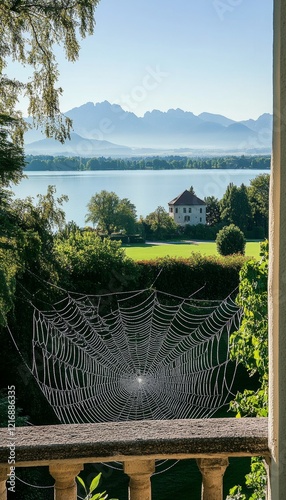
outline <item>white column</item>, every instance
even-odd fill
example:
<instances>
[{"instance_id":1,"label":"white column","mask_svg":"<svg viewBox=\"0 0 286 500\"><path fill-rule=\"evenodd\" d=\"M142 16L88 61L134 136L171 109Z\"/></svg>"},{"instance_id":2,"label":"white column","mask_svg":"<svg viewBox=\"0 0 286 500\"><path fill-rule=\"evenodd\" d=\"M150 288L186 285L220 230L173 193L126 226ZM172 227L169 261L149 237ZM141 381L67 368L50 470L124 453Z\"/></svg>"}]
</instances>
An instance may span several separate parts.
<instances>
[{"instance_id":1,"label":"white column","mask_svg":"<svg viewBox=\"0 0 286 500\"><path fill-rule=\"evenodd\" d=\"M54 500L77 500L77 485L75 479L80 472L83 468L83 464L72 464L61 462L62 463L50 465L49 470L51 474L55 480L54 495Z\"/></svg>"},{"instance_id":2,"label":"white column","mask_svg":"<svg viewBox=\"0 0 286 500\"><path fill-rule=\"evenodd\" d=\"M286 492L286 0L274 0L274 117L273 150L270 195L270 233L269 238L270 246L269 295L269 430L269 445L271 452L271 469L270 473L271 481L270 489L272 500L284 500Z\"/></svg>"},{"instance_id":3,"label":"white column","mask_svg":"<svg viewBox=\"0 0 286 500\"><path fill-rule=\"evenodd\" d=\"M197 463L200 470L202 474L202 487L201 500L223 500L223 476L227 467L229 462L227 458L217 457L219 458L205 458L197 459Z\"/></svg>"},{"instance_id":4,"label":"white column","mask_svg":"<svg viewBox=\"0 0 286 500\"><path fill-rule=\"evenodd\" d=\"M6 500L7 498L7 494L6 483L8 476L7 476L9 469L6 467L0 467L0 500Z\"/></svg>"},{"instance_id":5,"label":"white column","mask_svg":"<svg viewBox=\"0 0 286 500\"><path fill-rule=\"evenodd\" d=\"M124 472L129 475L130 479L129 488L129 500L151 500L151 483L150 479L155 470L155 460L133 460L124 462Z\"/></svg>"}]
</instances>

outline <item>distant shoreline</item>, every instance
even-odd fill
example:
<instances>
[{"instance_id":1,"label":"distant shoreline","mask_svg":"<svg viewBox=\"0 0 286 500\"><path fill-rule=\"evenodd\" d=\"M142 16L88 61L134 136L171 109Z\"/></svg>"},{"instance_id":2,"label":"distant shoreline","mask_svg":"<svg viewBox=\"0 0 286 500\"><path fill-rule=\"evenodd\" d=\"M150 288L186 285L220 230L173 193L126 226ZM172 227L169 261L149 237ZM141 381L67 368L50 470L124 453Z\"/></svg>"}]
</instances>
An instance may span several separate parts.
<instances>
[{"instance_id":1,"label":"distant shoreline","mask_svg":"<svg viewBox=\"0 0 286 500\"><path fill-rule=\"evenodd\" d=\"M89 158L42 155L34 156L29 154L26 158L26 163L25 172L58 171L62 172L67 171L76 171L80 172L87 171L140 171L144 170L155 171L180 170L260 170L270 171L271 163L271 155L241 156L194 157L172 156L165 157L156 156L152 157L122 158L99 157Z\"/></svg>"},{"instance_id":2,"label":"distant shoreline","mask_svg":"<svg viewBox=\"0 0 286 500\"><path fill-rule=\"evenodd\" d=\"M266 172L270 171L270 167L259 167L255 168L251 167L243 168L237 168L233 167L223 168L185 168L181 168L171 169L164 168L166 169L156 169L148 168L142 169L138 168L124 169L125 168L117 169L106 169L90 170L84 169L85 170L76 169L78 170L55 169L48 169L37 170L26 168L25 167L24 172L68 172L72 171L77 172L103 172L110 171L108 172L125 171L138 171L142 170L147 171L158 171L181 170L196 170L194 171L203 170L247 170L265 170Z\"/></svg>"}]
</instances>

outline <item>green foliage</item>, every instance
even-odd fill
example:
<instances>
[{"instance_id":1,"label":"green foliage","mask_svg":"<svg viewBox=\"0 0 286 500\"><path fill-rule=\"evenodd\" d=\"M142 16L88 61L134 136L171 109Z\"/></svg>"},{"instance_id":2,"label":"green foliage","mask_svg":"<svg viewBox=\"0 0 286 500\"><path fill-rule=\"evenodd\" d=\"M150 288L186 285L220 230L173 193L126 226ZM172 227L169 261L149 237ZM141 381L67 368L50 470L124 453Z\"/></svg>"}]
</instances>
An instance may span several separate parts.
<instances>
[{"instance_id":1,"label":"green foliage","mask_svg":"<svg viewBox=\"0 0 286 500\"><path fill-rule=\"evenodd\" d=\"M256 391L246 390L242 393L239 392L231 403L230 408L235 412L237 417L246 416L256 416L265 417L268 413L268 330L267 297L268 259L268 242L261 243L261 257L260 261L251 260L246 262L240 273L240 282L237 302L243 310L243 318L239 330L232 334L230 340L231 348L230 353L232 358L242 363L247 369L250 375L259 374L260 388ZM250 473L246 477L246 485L253 490L250 500L264 500L266 496L266 474L262 459L252 458ZM230 491L229 500L238 499L245 500L245 496L240 496L241 488L237 486Z\"/></svg>"},{"instance_id":2,"label":"green foliage","mask_svg":"<svg viewBox=\"0 0 286 500\"><path fill-rule=\"evenodd\" d=\"M108 496L105 491L101 493L95 493L94 495L94 491L98 488L102 474L100 473L96 476L95 476L93 480L92 480L88 489L83 479L79 476L77 476L77 479L79 483L83 488L85 492L85 499L83 500L107 500ZM117 500L115 499L109 499L112 500Z\"/></svg>"},{"instance_id":3,"label":"green foliage","mask_svg":"<svg viewBox=\"0 0 286 500\"><path fill-rule=\"evenodd\" d=\"M109 192L103 189L101 192L94 195L88 203L88 213L86 217L86 222L90 222L94 225L97 225L97 229L110 234L114 231L123 230L130 234L134 233L136 228L136 207L126 198L121 199L113 192Z\"/></svg>"},{"instance_id":4,"label":"green foliage","mask_svg":"<svg viewBox=\"0 0 286 500\"><path fill-rule=\"evenodd\" d=\"M266 500L267 482L267 476L265 466L262 458L258 457L252 457L251 462L251 468L249 473L245 477L245 484L248 489L251 490L250 497L248 493L247 496L242 492L242 488L239 484L230 489L229 494L226 498L226 500Z\"/></svg>"},{"instance_id":5,"label":"green foliage","mask_svg":"<svg viewBox=\"0 0 286 500\"><path fill-rule=\"evenodd\" d=\"M249 200L246 186L243 184L239 187L231 183L227 187L226 191L223 197L220 202L221 220L226 224L233 224L237 226L244 231L250 227L251 221L251 208Z\"/></svg>"},{"instance_id":6,"label":"green foliage","mask_svg":"<svg viewBox=\"0 0 286 500\"><path fill-rule=\"evenodd\" d=\"M270 169L270 156L260 156L240 157L234 156L207 158L189 158L181 156L166 156L163 158L158 157L136 158L128 158L128 159L104 157L88 158L76 157L72 158L64 157L56 157L39 155L37 156L29 155L27 158L27 170L118 170L159 170L166 169L170 170L177 169L234 169L238 168L247 169Z\"/></svg>"},{"instance_id":7,"label":"green foliage","mask_svg":"<svg viewBox=\"0 0 286 500\"><path fill-rule=\"evenodd\" d=\"M22 178L22 171L25 165L24 151L20 145L13 142L10 135L14 125L17 124L17 120L10 117L8 115L0 114L0 184L3 186L8 186L12 182L16 183Z\"/></svg>"},{"instance_id":8,"label":"green foliage","mask_svg":"<svg viewBox=\"0 0 286 500\"><path fill-rule=\"evenodd\" d=\"M254 179L250 181L250 185L248 189L248 193L249 199L251 205L253 221L255 227L261 227L263 231L263 237L267 237L268 235L269 204L269 190L270 174L260 174Z\"/></svg>"},{"instance_id":9,"label":"green foliage","mask_svg":"<svg viewBox=\"0 0 286 500\"><path fill-rule=\"evenodd\" d=\"M219 200L213 196L209 196L204 198L204 200L206 204L206 222L207 226L213 226L217 225L220 221L221 220L220 207Z\"/></svg>"},{"instance_id":10,"label":"green foliage","mask_svg":"<svg viewBox=\"0 0 286 500\"><path fill-rule=\"evenodd\" d=\"M239 484L239 486L234 486L234 487L230 489L229 494L226 498L226 500L247 500L246 494L242 493L242 488Z\"/></svg>"},{"instance_id":11,"label":"green foliage","mask_svg":"<svg viewBox=\"0 0 286 500\"><path fill-rule=\"evenodd\" d=\"M17 277L18 286L23 286L33 294L36 288L31 273L38 275L43 279L57 282L56 264L53 254L53 243L54 237L52 230L62 226L64 222L64 212L60 207L66 197L55 198L55 189L49 185L46 195L39 195L37 203L31 198L11 200L11 193L2 191L0 201L0 221L1 225L0 244L0 324L5 324L8 312L14 308Z\"/></svg>"},{"instance_id":12,"label":"green foliage","mask_svg":"<svg viewBox=\"0 0 286 500\"><path fill-rule=\"evenodd\" d=\"M0 15L1 19L0 32L1 45L0 54L0 113L6 113L12 116L20 116L15 110L18 98L21 93L28 97L29 103L28 113L44 128L45 133L49 137L53 136L62 141L67 137L71 123L69 119L63 119L59 111L59 98L62 93L62 88L56 88L59 74L55 54L55 48L60 45L64 48L66 58L71 61L75 61L78 56L80 47L78 37L83 38L94 32L94 12L99 0L39 0L35 3L28 0L2 0L0 6ZM34 72L27 82L19 82L8 77L4 72L8 62L8 58L30 68Z\"/></svg>"},{"instance_id":13,"label":"green foliage","mask_svg":"<svg viewBox=\"0 0 286 500\"><path fill-rule=\"evenodd\" d=\"M150 261L144 261L138 262L140 272L137 283L137 288L141 289L150 286L155 282L156 288L163 291L180 296L186 296L203 287L197 298L215 299L223 299L234 290L238 286L239 278L239 272L245 261L245 258L241 256L231 256L222 258L218 256L204 256L199 253L192 253L189 259L165 257Z\"/></svg>"},{"instance_id":14,"label":"green foliage","mask_svg":"<svg viewBox=\"0 0 286 500\"><path fill-rule=\"evenodd\" d=\"M222 224L218 224L210 226L208 225L202 224L198 224L194 225L186 224L183 229L183 233L184 237L189 238L195 240L201 240L206 241L213 240L213 242L216 238L217 234L222 227Z\"/></svg>"},{"instance_id":15,"label":"green foliage","mask_svg":"<svg viewBox=\"0 0 286 500\"><path fill-rule=\"evenodd\" d=\"M14 302L14 295L16 288L16 275L18 268L17 264L15 260L15 254L12 250L0 248L0 325L5 325L6 323L7 313L12 309ZM3 238L1 242L3 242Z\"/></svg>"},{"instance_id":16,"label":"green foliage","mask_svg":"<svg viewBox=\"0 0 286 500\"><path fill-rule=\"evenodd\" d=\"M145 219L141 219L141 223L144 227L146 238L151 239L156 239L161 240L174 237L178 234L178 226L163 207L158 206L155 211L147 215Z\"/></svg>"},{"instance_id":17,"label":"green foliage","mask_svg":"<svg viewBox=\"0 0 286 500\"><path fill-rule=\"evenodd\" d=\"M233 224L228 225L230 226L225 226L219 231L217 235L216 240L217 249L220 254L225 256L239 253L244 255L246 241L243 233L238 227Z\"/></svg>"},{"instance_id":18,"label":"green foliage","mask_svg":"<svg viewBox=\"0 0 286 500\"><path fill-rule=\"evenodd\" d=\"M251 464L251 469L250 473L246 475L246 486L254 490L248 500L262 500L266 498L267 482L267 475L264 462L262 458L258 457L252 457Z\"/></svg>"},{"instance_id":19,"label":"green foliage","mask_svg":"<svg viewBox=\"0 0 286 500\"><path fill-rule=\"evenodd\" d=\"M240 361L247 369L251 376L258 373L261 386L257 391L246 391L242 394L238 393L235 399L231 404L231 408L237 413L237 416L267 416L268 370L268 324L267 301L268 259L268 251L267 242L261 245L261 260L257 261L253 260L247 261L241 270L240 275L240 282L237 302L243 310L243 317L239 331L233 333L230 339L231 347L231 357Z\"/></svg>"},{"instance_id":20,"label":"green foliage","mask_svg":"<svg viewBox=\"0 0 286 500\"><path fill-rule=\"evenodd\" d=\"M55 255L58 263L61 269L63 284L67 289L75 290L85 293L105 293L126 290L134 287L134 283L137 275L137 268L134 262L126 257L124 251L121 247L120 242L112 241L108 238L101 239L94 231L83 231L75 230L66 238L58 236L55 242Z\"/></svg>"}]
</instances>

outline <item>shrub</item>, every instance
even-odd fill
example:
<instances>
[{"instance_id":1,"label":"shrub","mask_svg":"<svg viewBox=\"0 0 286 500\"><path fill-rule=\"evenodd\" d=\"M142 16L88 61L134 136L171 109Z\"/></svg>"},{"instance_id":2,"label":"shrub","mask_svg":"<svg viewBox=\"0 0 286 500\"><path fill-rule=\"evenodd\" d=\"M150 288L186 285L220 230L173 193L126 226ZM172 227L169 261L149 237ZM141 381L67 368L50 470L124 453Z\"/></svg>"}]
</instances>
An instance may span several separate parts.
<instances>
[{"instance_id":1,"label":"shrub","mask_svg":"<svg viewBox=\"0 0 286 500\"><path fill-rule=\"evenodd\" d=\"M209 226L204 224L191 225L187 224L183 229L183 233L184 237L191 238L197 240L209 240L214 241L216 237L219 230L223 227L222 223L220 223L213 226Z\"/></svg>"},{"instance_id":2,"label":"shrub","mask_svg":"<svg viewBox=\"0 0 286 500\"><path fill-rule=\"evenodd\" d=\"M240 255L224 257L218 256L204 256L199 253L194 253L187 259L170 257L160 258L149 261L141 261L137 263L139 269L139 273L137 281L137 288L142 289L150 287L155 283L155 287L161 291L180 296L186 296L203 287L202 291L195 297L202 299L223 299L235 289L237 288L239 281L239 271L245 262L246 258Z\"/></svg>"},{"instance_id":3,"label":"shrub","mask_svg":"<svg viewBox=\"0 0 286 500\"><path fill-rule=\"evenodd\" d=\"M233 224L226 226L219 231L216 238L216 243L218 252L222 255L230 255L239 253L240 254L244 254L246 241L243 233L238 227Z\"/></svg>"}]
</instances>

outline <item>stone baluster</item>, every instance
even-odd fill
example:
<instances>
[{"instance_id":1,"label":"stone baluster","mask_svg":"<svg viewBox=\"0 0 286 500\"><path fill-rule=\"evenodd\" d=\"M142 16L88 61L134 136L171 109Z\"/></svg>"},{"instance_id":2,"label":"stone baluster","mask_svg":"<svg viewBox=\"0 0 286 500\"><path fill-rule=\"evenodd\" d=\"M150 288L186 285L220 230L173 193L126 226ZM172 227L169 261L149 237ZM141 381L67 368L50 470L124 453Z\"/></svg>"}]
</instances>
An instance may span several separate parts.
<instances>
[{"instance_id":1,"label":"stone baluster","mask_svg":"<svg viewBox=\"0 0 286 500\"><path fill-rule=\"evenodd\" d=\"M62 462L56 464L50 465L49 469L50 473L55 480L54 499L57 500L77 500L77 485L75 479L80 472L83 468L83 464L71 464Z\"/></svg>"},{"instance_id":2,"label":"stone baluster","mask_svg":"<svg viewBox=\"0 0 286 500\"><path fill-rule=\"evenodd\" d=\"M198 466L202 474L202 491L201 500L223 500L223 476L227 467L229 462L227 458L201 458L197 460Z\"/></svg>"},{"instance_id":3,"label":"stone baluster","mask_svg":"<svg viewBox=\"0 0 286 500\"><path fill-rule=\"evenodd\" d=\"M0 500L7 500L7 495L6 482L8 477L7 474L9 470L8 468L4 467L0 467Z\"/></svg>"},{"instance_id":4,"label":"stone baluster","mask_svg":"<svg viewBox=\"0 0 286 500\"><path fill-rule=\"evenodd\" d=\"M130 477L129 490L129 500L151 500L151 483L150 479L155 470L155 460L133 460L124 462L124 472Z\"/></svg>"}]
</instances>

